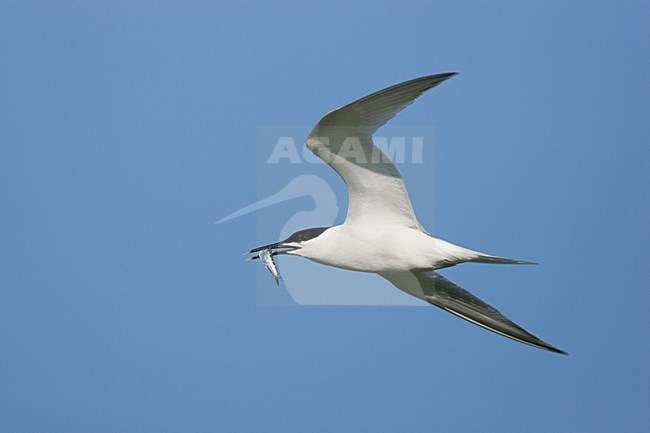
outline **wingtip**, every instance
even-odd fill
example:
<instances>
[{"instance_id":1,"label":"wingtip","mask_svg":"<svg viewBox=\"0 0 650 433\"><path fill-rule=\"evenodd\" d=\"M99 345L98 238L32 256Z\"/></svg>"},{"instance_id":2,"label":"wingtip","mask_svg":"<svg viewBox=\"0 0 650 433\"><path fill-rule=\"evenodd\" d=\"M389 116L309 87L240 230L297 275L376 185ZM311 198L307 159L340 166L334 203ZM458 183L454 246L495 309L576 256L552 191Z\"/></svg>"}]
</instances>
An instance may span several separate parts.
<instances>
[{"instance_id":1,"label":"wingtip","mask_svg":"<svg viewBox=\"0 0 650 433\"><path fill-rule=\"evenodd\" d=\"M453 77L454 76L460 74L457 72L445 72L443 73L434 74L424 77L421 78L426 79L432 79L438 81L436 82L441 82Z\"/></svg>"},{"instance_id":2,"label":"wingtip","mask_svg":"<svg viewBox=\"0 0 650 433\"><path fill-rule=\"evenodd\" d=\"M569 354L568 352L558 348L548 343L546 343L552 351L559 354L568 356Z\"/></svg>"},{"instance_id":3,"label":"wingtip","mask_svg":"<svg viewBox=\"0 0 650 433\"><path fill-rule=\"evenodd\" d=\"M569 355L567 352L552 345L544 341L533 335L532 337L538 341L521 341L532 346L551 352L563 355Z\"/></svg>"},{"instance_id":4,"label":"wingtip","mask_svg":"<svg viewBox=\"0 0 650 433\"><path fill-rule=\"evenodd\" d=\"M569 353L563 350L556 348L552 346L546 349L548 350L555 353L567 356L569 355Z\"/></svg>"}]
</instances>

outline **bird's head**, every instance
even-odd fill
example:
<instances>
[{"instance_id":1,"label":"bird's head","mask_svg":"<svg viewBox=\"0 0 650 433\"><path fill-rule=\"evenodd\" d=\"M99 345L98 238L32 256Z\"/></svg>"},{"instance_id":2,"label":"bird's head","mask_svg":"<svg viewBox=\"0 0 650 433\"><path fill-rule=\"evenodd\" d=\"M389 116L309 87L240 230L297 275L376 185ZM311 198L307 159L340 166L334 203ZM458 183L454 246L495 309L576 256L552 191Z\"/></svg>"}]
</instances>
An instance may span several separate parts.
<instances>
[{"instance_id":1,"label":"bird's head","mask_svg":"<svg viewBox=\"0 0 650 433\"><path fill-rule=\"evenodd\" d=\"M303 248L303 244L308 241L317 237L330 227L319 227L315 228L305 229L294 233L283 241L258 247L244 253L245 254L257 253L263 250L271 250L273 256L285 254L294 255L300 255L299 250ZM257 258L260 256L256 255L245 259L248 260L252 260Z\"/></svg>"}]
</instances>

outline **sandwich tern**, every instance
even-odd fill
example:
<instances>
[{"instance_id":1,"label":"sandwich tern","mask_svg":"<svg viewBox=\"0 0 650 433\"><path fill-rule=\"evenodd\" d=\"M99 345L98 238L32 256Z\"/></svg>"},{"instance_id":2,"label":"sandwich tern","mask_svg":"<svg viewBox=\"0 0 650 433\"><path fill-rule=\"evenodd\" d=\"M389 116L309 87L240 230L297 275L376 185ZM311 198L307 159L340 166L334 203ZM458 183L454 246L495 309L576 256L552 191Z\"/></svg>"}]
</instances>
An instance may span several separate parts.
<instances>
[{"instance_id":1,"label":"sandwich tern","mask_svg":"<svg viewBox=\"0 0 650 433\"><path fill-rule=\"evenodd\" d=\"M532 334L510 320L496 309L442 276L436 270L467 262L495 264L534 264L530 262L495 256L461 247L429 235L418 221L402 178L395 166L372 141L372 135L383 125L425 92L457 74L444 73L413 79L376 92L328 113L313 127L306 141L306 147L338 173L347 187L349 199L347 214L343 224L337 226L312 228L299 231L282 241L252 249L244 254L259 253L247 260L261 258L278 283L280 278L274 265L273 256L285 254L303 257L321 264L344 269L378 274L403 291L479 326L519 342L560 354L566 353Z\"/></svg>"}]
</instances>

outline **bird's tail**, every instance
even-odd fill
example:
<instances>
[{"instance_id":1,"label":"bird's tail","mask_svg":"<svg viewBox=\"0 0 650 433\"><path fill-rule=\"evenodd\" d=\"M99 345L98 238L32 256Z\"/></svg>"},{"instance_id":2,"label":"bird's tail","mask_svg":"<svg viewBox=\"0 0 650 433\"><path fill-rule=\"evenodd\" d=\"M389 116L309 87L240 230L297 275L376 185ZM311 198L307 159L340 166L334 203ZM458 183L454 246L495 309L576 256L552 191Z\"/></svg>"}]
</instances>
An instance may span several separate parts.
<instances>
[{"instance_id":1,"label":"bird's tail","mask_svg":"<svg viewBox=\"0 0 650 433\"><path fill-rule=\"evenodd\" d=\"M482 255L477 258L469 261L477 263L496 264L537 264L536 262L519 260L511 259L507 258L488 255Z\"/></svg>"}]
</instances>

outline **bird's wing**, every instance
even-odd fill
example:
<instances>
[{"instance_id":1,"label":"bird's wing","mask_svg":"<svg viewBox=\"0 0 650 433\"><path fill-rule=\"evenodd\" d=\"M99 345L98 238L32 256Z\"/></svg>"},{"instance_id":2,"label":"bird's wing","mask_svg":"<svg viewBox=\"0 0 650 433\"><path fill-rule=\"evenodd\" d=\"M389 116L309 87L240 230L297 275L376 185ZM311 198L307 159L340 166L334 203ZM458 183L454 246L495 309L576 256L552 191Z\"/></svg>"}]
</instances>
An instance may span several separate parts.
<instances>
[{"instance_id":1,"label":"bird's wing","mask_svg":"<svg viewBox=\"0 0 650 433\"><path fill-rule=\"evenodd\" d=\"M388 274L381 274L388 280L402 290L407 292L470 322L496 333L512 339L535 347L562 354L567 353L538 338L510 320L493 307L483 301L466 290L455 284L434 271L411 271Z\"/></svg>"},{"instance_id":2,"label":"bird's wing","mask_svg":"<svg viewBox=\"0 0 650 433\"><path fill-rule=\"evenodd\" d=\"M307 140L307 147L328 164L341 176L347 186L349 197L349 204L346 223L357 223L377 225L395 224L423 230L416 217L402 178L394 165L372 141L372 136L375 131L425 92L456 74L444 73L415 79L381 90L335 110L325 115L311 131Z\"/></svg>"}]
</instances>

